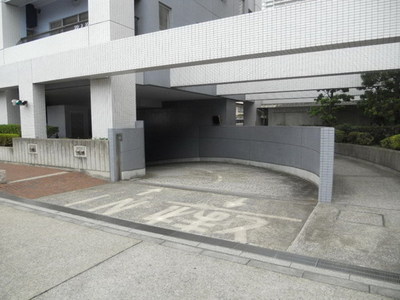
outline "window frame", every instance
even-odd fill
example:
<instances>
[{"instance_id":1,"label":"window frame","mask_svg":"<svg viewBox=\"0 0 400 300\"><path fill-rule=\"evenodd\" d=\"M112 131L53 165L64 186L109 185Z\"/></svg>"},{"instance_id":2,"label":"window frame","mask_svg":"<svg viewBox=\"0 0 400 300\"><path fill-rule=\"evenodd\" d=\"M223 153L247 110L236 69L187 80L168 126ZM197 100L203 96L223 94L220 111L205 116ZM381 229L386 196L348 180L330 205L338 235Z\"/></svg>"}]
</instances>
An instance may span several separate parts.
<instances>
[{"instance_id":1,"label":"window frame","mask_svg":"<svg viewBox=\"0 0 400 300\"><path fill-rule=\"evenodd\" d=\"M171 28L171 9L172 11L171 7L170 7L159 1L159 30L165 30ZM162 28L161 15L161 13L163 9L167 12L166 19L166 27L164 28Z\"/></svg>"}]
</instances>

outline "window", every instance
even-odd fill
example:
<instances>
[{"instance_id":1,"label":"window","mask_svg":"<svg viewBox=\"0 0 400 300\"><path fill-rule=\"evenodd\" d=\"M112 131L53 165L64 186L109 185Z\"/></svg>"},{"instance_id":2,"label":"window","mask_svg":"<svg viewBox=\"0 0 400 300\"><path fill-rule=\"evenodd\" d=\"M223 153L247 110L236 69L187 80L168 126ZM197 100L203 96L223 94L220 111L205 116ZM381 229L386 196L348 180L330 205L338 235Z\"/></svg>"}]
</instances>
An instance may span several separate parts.
<instances>
[{"instance_id":1,"label":"window","mask_svg":"<svg viewBox=\"0 0 400 300\"><path fill-rule=\"evenodd\" d=\"M171 8L170 8L162 3L160 1L159 3L159 28L160 30L164 30L170 28L170 14Z\"/></svg>"},{"instance_id":2,"label":"window","mask_svg":"<svg viewBox=\"0 0 400 300\"><path fill-rule=\"evenodd\" d=\"M59 33L87 26L88 20L88 12L84 12L79 14L71 16L58 20L51 22L50 21L49 28L50 26L50 31L56 31L53 33Z\"/></svg>"}]
</instances>

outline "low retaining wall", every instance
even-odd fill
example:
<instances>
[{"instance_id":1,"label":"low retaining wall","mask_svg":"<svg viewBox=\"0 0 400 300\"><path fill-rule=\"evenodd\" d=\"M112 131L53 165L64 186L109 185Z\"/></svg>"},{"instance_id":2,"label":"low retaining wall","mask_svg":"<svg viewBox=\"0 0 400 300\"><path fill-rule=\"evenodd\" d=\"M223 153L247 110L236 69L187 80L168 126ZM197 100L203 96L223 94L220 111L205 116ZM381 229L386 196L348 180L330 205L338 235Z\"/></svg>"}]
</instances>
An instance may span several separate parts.
<instances>
[{"instance_id":1,"label":"low retaining wall","mask_svg":"<svg viewBox=\"0 0 400 300\"><path fill-rule=\"evenodd\" d=\"M109 177L109 158L108 141L102 140L47 139L38 139L16 138L13 141L13 147L0 147L0 160L4 161L65 168L84 170L94 175L98 175L104 177ZM74 146L83 146L77 148Z\"/></svg>"},{"instance_id":2,"label":"low retaining wall","mask_svg":"<svg viewBox=\"0 0 400 300\"><path fill-rule=\"evenodd\" d=\"M319 186L319 202L330 202L332 195L334 140L334 129L317 127L272 127L268 126L244 127L213 126L211 127L200 127L164 129L146 134L146 156L148 162L157 162L191 160L210 160L235 162L266 167L296 175L312 181Z\"/></svg>"},{"instance_id":3,"label":"low retaining wall","mask_svg":"<svg viewBox=\"0 0 400 300\"><path fill-rule=\"evenodd\" d=\"M393 169L400 172L400 151L392 150L383 148L350 144L340 143L335 143L335 153L346 156L348 156L364 160L380 165Z\"/></svg>"}]
</instances>

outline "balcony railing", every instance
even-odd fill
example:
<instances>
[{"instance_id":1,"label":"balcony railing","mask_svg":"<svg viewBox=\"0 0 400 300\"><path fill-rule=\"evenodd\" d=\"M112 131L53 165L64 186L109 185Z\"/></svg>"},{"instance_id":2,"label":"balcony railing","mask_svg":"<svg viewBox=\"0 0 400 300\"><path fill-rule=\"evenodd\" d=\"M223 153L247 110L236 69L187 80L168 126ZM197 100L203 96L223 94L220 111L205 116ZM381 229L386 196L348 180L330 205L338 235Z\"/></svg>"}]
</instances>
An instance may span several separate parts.
<instances>
[{"instance_id":1,"label":"balcony railing","mask_svg":"<svg viewBox=\"0 0 400 300\"><path fill-rule=\"evenodd\" d=\"M82 22L78 22L61 27L48 31L28 36L20 39L19 43L17 44L21 44L32 41L47 37L61 33L78 29L88 26L88 21L80 21Z\"/></svg>"}]
</instances>

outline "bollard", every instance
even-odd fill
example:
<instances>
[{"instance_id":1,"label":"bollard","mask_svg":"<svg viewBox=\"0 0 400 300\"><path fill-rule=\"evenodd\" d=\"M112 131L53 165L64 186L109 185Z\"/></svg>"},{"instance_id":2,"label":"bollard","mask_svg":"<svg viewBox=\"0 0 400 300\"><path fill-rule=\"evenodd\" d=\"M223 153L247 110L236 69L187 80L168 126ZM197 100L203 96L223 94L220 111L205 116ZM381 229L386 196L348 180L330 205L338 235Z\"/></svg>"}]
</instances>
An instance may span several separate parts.
<instances>
[{"instance_id":1,"label":"bollard","mask_svg":"<svg viewBox=\"0 0 400 300\"><path fill-rule=\"evenodd\" d=\"M4 170L0 170L0 184L5 184L6 182L6 171Z\"/></svg>"}]
</instances>

